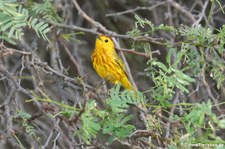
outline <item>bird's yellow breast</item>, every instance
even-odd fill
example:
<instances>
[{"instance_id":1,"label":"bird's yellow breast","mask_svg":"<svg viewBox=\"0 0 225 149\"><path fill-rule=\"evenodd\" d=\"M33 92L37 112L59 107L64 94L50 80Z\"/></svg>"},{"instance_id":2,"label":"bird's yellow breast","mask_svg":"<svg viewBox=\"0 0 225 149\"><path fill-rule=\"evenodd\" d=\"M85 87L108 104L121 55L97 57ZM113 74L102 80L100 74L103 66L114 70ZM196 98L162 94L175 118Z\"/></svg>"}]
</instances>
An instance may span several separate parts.
<instances>
[{"instance_id":1,"label":"bird's yellow breast","mask_svg":"<svg viewBox=\"0 0 225 149\"><path fill-rule=\"evenodd\" d=\"M96 71L101 77L110 81L116 84L116 83L120 82L126 89L131 89L133 90L134 88L129 81L126 73L124 64L120 58L117 54L114 47L114 43L111 38L104 35L100 35L96 38L96 42L94 51L92 55L92 60L93 66Z\"/></svg>"}]
</instances>

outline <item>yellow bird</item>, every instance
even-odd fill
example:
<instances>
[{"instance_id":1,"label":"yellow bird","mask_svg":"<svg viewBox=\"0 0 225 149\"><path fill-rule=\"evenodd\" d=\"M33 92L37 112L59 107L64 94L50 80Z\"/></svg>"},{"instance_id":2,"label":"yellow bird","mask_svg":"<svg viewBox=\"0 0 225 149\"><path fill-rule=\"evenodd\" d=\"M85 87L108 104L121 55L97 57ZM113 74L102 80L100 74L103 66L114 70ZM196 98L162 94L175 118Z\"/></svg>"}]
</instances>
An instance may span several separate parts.
<instances>
[{"instance_id":1,"label":"yellow bird","mask_svg":"<svg viewBox=\"0 0 225 149\"><path fill-rule=\"evenodd\" d=\"M136 90L132 85L128 79L128 78L123 61L121 59L118 55L115 50L114 43L111 38L105 35L101 34L96 38L95 48L94 51L92 55L92 62L93 66L96 71L102 78L110 81L115 84L119 83L120 82L123 87L128 90Z\"/></svg>"}]
</instances>

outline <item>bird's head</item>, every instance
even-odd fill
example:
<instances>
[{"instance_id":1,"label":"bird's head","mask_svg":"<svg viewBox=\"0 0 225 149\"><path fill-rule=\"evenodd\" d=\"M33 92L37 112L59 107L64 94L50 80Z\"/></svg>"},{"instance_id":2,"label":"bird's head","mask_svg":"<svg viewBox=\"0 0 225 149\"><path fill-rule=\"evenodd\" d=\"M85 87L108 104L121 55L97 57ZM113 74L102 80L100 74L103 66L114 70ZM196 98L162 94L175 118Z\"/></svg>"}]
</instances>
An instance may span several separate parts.
<instances>
[{"instance_id":1,"label":"bird's head","mask_svg":"<svg viewBox=\"0 0 225 149\"><path fill-rule=\"evenodd\" d=\"M113 49L114 49L114 43L111 38L105 35L101 34L97 36L96 39L96 48Z\"/></svg>"}]
</instances>

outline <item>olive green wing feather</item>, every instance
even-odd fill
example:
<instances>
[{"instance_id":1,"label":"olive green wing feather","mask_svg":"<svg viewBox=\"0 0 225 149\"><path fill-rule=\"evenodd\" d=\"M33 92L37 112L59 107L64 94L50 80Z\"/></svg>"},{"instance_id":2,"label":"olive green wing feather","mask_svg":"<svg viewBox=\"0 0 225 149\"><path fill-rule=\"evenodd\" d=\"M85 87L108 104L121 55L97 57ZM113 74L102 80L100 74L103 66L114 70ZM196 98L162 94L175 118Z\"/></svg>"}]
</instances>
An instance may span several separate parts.
<instances>
[{"instance_id":1,"label":"olive green wing feather","mask_svg":"<svg viewBox=\"0 0 225 149\"><path fill-rule=\"evenodd\" d=\"M124 73L127 77L128 77L124 63L118 55L117 55L115 59L115 61Z\"/></svg>"}]
</instances>

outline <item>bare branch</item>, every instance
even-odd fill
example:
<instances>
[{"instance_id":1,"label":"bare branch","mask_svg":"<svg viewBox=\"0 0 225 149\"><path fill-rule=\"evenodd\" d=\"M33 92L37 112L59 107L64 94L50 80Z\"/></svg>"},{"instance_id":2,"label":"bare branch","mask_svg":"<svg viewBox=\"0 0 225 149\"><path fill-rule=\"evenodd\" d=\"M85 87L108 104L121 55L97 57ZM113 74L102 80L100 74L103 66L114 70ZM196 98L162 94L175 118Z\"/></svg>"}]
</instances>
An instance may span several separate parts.
<instances>
[{"instance_id":1,"label":"bare branch","mask_svg":"<svg viewBox=\"0 0 225 149\"><path fill-rule=\"evenodd\" d=\"M130 13L133 13L140 10L147 10L151 11L151 10L156 8L157 7L165 4L165 2L160 2L158 3L157 3L154 5L150 7L143 7L137 6L136 8L127 10L125 11L118 12L116 13L106 14L107 17L116 16L122 15Z\"/></svg>"}]
</instances>

